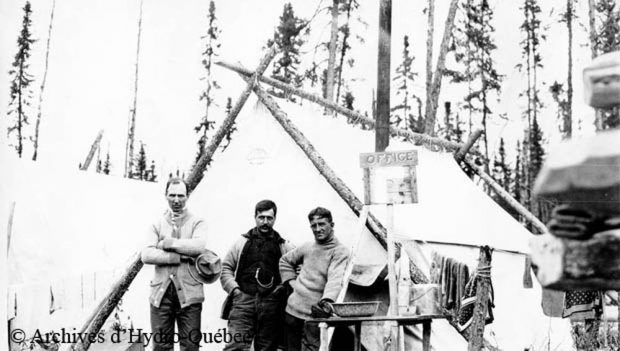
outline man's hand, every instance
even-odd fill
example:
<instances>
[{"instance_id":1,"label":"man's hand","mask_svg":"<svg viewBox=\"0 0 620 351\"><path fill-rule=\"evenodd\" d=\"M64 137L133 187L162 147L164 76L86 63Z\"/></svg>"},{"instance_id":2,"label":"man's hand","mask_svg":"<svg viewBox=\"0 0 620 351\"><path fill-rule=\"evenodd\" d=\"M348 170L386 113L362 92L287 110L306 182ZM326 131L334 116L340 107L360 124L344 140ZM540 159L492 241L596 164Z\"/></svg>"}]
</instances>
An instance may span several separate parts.
<instances>
[{"instance_id":1,"label":"man's hand","mask_svg":"<svg viewBox=\"0 0 620 351\"><path fill-rule=\"evenodd\" d=\"M232 297L234 299L241 295L242 293L241 289L239 287L235 287L231 292L230 294Z\"/></svg>"},{"instance_id":2,"label":"man's hand","mask_svg":"<svg viewBox=\"0 0 620 351\"><path fill-rule=\"evenodd\" d=\"M314 318L330 318L333 313L333 306L330 304L334 302L330 299L322 299L316 304L312 306L311 307L311 316Z\"/></svg>"},{"instance_id":3,"label":"man's hand","mask_svg":"<svg viewBox=\"0 0 620 351\"><path fill-rule=\"evenodd\" d=\"M165 250L166 251L170 251L176 239L172 238L165 238L161 240L160 240L157 245L156 247L159 249Z\"/></svg>"},{"instance_id":4,"label":"man's hand","mask_svg":"<svg viewBox=\"0 0 620 351\"><path fill-rule=\"evenodd\" d=\"M275 295L281 294L286 297L288 297L293 291L293 289L291 285L291 279L287 281L283 282L274 289L275 290L271 293Z\"/></svg>"}]
</instances>

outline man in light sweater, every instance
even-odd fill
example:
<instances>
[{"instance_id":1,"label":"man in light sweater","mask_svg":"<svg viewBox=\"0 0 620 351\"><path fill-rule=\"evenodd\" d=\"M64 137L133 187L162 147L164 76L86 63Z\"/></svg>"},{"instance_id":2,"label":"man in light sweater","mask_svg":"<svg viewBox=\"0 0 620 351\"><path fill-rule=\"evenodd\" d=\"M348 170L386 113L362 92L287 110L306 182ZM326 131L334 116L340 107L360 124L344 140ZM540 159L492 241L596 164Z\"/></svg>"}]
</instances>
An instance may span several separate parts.
<instances>
[{"instance_id":1,"label":"man in light sweater","mask_svg":"<svg viewBox=\"0 0 620 351\"><path fill-rule=\"evenodd\" d=\"M294 291L288 299L285 319L288 351L294 351L298 350L309 351L318 350L320 345L320 332L317 324L304 324L305 321L314 316L329 316L331 308L330 303L335 301L342 287L342 280L349 253L347 248L337 240L334 234L334 224L330 210L320 207L311 210L308 216L311 229L314 235L314 241L306 243L283 256L280 260L280 272L283 285L290 284ZM296 268L302 264L301 271L297 277Z\"/></svg>"},{"instance_id":2,"label":"man in light sweater","mask_svg":"<svg viewBox=\"0 0 620 351\"><path fill-rule=\"evenodd\" d=\"M204 298L203 285L192 277L189 271L189 263L192 257L200 255L205 250L206 225L203 220L194 216L185 209L188 193L187 185L181 178L171 178L167 183L165 192L169 207L165 214L151 226L148 232L148 244L141 252L142 263L154 265L155 276L151 282L150 309L151 328L154 336L159 336L152 338L153 346L153 351L173 351L173 341L180 341L180 351L195 351L199 350L201 311ZM175 338L175 321L177 325L179 338Z\"/></svg>"}]
</instances>

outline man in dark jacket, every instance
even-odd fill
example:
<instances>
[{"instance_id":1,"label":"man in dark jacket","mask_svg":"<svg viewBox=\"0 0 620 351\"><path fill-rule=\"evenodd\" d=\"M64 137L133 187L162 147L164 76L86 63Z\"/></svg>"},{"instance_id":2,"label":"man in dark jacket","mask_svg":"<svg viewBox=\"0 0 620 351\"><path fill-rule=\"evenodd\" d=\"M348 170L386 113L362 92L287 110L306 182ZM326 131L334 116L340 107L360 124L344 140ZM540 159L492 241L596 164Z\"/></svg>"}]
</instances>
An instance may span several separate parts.
<instances>
[{"instance_id":1,"label":"man in dark jacket","mask_svg":"<svg viewBox=\"0 0 620 351\"><path fill-rule=\"evenodd\" d=\"M226 255L222 263L222 273L220 279L222 286L232 300L232 306L228 318L228 331L233 335L243 336L233 340L225 346L224 350L249 350L253 340L255 351L269 351L277 349L283 327L281 306L283 298L281 294L283 290L275 291L281 282L279 271L279 261L282 255L293 249L292 245L286 241L273 229L277 212L276 204L269 200L263 200L256 204L255 211L256 226L243 235L233 246Z\"/></svg>"}]
</instances>

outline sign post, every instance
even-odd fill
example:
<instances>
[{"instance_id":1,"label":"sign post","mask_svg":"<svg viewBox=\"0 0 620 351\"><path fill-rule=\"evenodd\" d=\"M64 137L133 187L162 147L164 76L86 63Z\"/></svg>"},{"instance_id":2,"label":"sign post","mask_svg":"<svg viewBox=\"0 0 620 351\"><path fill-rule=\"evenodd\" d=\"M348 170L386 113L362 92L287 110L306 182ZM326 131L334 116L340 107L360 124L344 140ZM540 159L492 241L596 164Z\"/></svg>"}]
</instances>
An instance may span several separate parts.
<instances>
[{"instance_id":1,"label":"sign post","mask_svg":"<svg viewBox=\"0 0 620 351\"><path fill-rule=\"evenodd\" d=\"M394 214L394 205L418 203L416 166L418 163L418 155L416 150L404 151L369 153L360 154L360 164L364 171L365 205L387 205L387 236L388 274L390 303L388 316L398 316L398 295L395 271ZM399 329L397 323L392 323L390 335L390 350L397 350L404 335L398 333Z\"/></svg>"}]
</instances>

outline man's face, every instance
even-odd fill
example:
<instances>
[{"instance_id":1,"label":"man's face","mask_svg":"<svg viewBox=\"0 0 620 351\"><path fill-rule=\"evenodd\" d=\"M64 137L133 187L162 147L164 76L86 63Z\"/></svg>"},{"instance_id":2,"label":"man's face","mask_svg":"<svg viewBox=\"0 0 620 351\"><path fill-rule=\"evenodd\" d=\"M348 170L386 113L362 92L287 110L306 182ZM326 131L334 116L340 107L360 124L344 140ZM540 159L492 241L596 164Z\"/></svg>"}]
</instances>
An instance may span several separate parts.
<instances>
[{"instance_id":1,"label":"man's face","mask_svg":"<svg viewBox=\"0 0 620 351\"><path fill-rule=\"evenodd\" d=\"M174 213L178 213L182 212L185 207L187 199L187 189L183 183L178 183L176 184L170 184L170 185L167 191L166 197L170 208Z\"/></svg>"},{"instance_id":2,"label":"man's face","mask_svg":"<svg viewBox=\"0 0 620 351\"><path fill-rule=\"evenodd\" d=\"M273 209L268 209L270 210L258 212L255 217L256 227L261 233L265 233L270 232L274 225L275 221L275 214Z\"/></svg>"},{"instance_id":3,"label":"man's face","mask_svg":"<svg viewBox=\"0 0 620 351\"><path fill-rule=\"evenodd\" d=\"M334 223L330 221L326 218L323 218L316 216L310 220L310 225L316 241L320 243L328 241L334 234Z\"/></svg>"}]
</instances>

